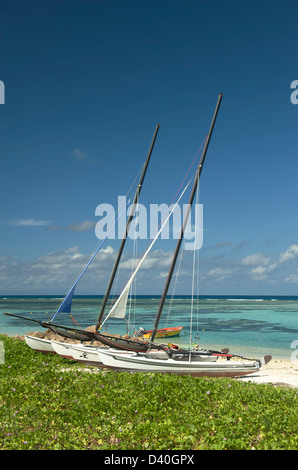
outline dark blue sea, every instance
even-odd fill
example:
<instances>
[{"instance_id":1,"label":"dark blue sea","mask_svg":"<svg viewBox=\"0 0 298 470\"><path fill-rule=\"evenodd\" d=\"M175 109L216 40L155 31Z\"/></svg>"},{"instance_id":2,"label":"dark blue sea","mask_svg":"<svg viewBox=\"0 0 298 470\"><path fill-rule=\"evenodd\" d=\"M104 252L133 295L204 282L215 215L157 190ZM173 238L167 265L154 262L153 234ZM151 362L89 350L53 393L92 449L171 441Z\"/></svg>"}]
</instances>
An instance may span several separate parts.
<instances>
[{"instance_id":1,"label":"dark blue sea","mask_svg":"<svg viewBox=\"0 0 298 470\"><path fill-rule=\"evenodd\" d=\"M270 354L276 358L289 358L298 344L298 297L264 296L201 296L194 301L193 308L190 296L176 296L172 299L168 299L160 322L159 327L174 326L184 326L181 336L172 339L171 341L181 345L198 344L202 347L222 348L227 347L235 354L243 354L256 357L265 354ZM0 301L0 332L12 336L44 329L37 323L4 315L3 311L24 316L29 319L42 320L49 320L62 300L62 296L1 296ZM159 296L137 296L128 307L129 322L137 328L141 326L147 329L152 328L159 304ZM102 300L102 296L78 296L73 299L72 313L74 320L82 329L95 323L99 313ZM112 319L107 322L108 332L122 334L126 332L126 325L122 319ZM70 315L60 313L55 319L55 323L63 325L73 325Z\"/></svg>"}]
</instances>

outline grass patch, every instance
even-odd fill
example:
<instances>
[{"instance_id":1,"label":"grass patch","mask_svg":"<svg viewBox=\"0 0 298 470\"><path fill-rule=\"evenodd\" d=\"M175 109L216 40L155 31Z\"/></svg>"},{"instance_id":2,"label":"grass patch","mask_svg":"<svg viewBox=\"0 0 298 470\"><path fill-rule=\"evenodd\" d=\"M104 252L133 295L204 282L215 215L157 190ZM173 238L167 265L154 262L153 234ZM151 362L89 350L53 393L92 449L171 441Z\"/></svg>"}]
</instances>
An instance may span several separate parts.
<instances>
[{"instance_id":1,"label":"grass patch","mask_svg":"<svg viewBox=\"0 0 298 470\"><path fill-rule=\"evenodd\" d=\"M298 391L270 385L255 384L222 378L217 379L147 373L113 372L94 368L92 373L85 371L83 366L55 355L43 355L32 350L22 341L0 335L5 347L5 363L0 365L0 448L10 450L67 450L98 450L102 449L115 450L209 450L232 449L236 450L263 449L282 449L293 450L298 448Z\"/></svg>"}]
</instances>

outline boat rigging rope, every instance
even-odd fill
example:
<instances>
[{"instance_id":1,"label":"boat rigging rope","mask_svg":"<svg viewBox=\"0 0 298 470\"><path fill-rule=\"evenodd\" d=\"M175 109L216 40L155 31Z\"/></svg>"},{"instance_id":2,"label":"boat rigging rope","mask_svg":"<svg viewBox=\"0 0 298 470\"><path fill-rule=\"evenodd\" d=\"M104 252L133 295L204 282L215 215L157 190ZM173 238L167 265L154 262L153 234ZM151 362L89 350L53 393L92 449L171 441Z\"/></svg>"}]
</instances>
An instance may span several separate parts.
<instances>
[{"instance_id":1,"label":"boat rigging rope","mask_svg":"<svg viewBox=\"0 0 298 470\"><path fill-rule=\"evenodd\" d=\"M197 284L199 279L199 254L195 253L200 250L196 250L198 239L198 231L202 228L198 227L199 220L196 220L197 219L196 215L196 211L195 210L195 229L194 244L195 248L193 251L193 260L192 283L191 306L191 313L189 343L189 347L191 348L192 339L193 317L194 305L195 283L195 279L197 279ZM198 204L199 198L199 181L198 184L196 196L196 205ZM198 287L198 283L197 285L197 297L199 294ZM196 274L196 265L198 270Z\"/></svg>"},{"instance_id":2,"label":"boat rigging rope","mask_svg":"<svg viewBox=\"0 0 298 470\"><path fill-rule=\"evenodd\" d=\"M171 207L173 206L174 201L179 193L185 181L191 170L201 151L206 141L207 137L206 135L192 163L180 185L174 197L170 206ZM114 305L115 305L117 301L119 303L120 298L123 292L125 287L128 283L132 276L130 275L127 279L125 283L123 284L123 288L120 294L107 315L101 325L102 327L109 317ZM151 240L148 242L147 247L144 251L142 256L139 259L138 263L134 269L134 273L139 270L140 263L145 255L146 255L151 248L152 244L155 240L156 238L152 242ZM190 180L180 195L176 204L177 205L187 188L190 183ZM161 222L160 221L159 228L159 232L163 226L162 224L165 224L165 221Z\"/></svg>"},{"instance_id":3,"label":"boat rigging rope","mask_svg":"<svg viewBox=\"0 0 298 470\"><path fill-rule=\"evenodd\" d=\"M73 315L71 313L70 317L72 321L74 327L76 327L76 324L82 331L83 327L82 329L78 322L74 319Z\"/></svg>"},{"instance_id":4,"label":"boat rigging rope","mask_svg":"<svg viewBox=\"0 0 298 470\"><path fill-rule=\"evenodd\" d=\"M104 240L99 240L94 250L92 251L84 268L76 279L75 283L74 284L63 299L61 301L58 306L55 313L54 313L49 321L53 321L59 311L60 308L65 299L68 295L72 289L74 289L76 285L97 253L106 239L107 239L110 232L109 232ZM125 201L131 192L133 187L134 187L135 183L139 176L144 166L144 163L136 175L125 196ZM130 198L127 203L123 203L116 214L116 222L124 211L128 205L130 201ZM70 313L70 317L72 317L71 312ZM113 227L111 227L112 231Z\"/></svg>"},{"instance_id":5,"label":"boat rigging rope","mask_svg":"<svg viewBox=\"0 0 298 470\"><path fill-rule=\"evenodd\" d=\"M131 318L133 315L134 319L134 323L135 321L135 317L136 297L136 279L133 280L135 281L131 284L130 289L128 313L129 322L126 323L132 324L131 323ZM138 238L134 237L133 246L133 255L132 259L133 259L131 272L131 276L133 273L134 267L136 264L135 262L137 258L137 239Z\"/></svg>"},{"instance_id":6,"label":"boat rigging rope","mask_svg":"<svg viewBox=\"0 0 298 470\"><path fill-rule=\"evenodd\" d=\"M172 202L174 201L182 186L190 172L196 161L202 150L204 146L208 136L205 136L205 137L193 161L184 178ZM175 284L171 298L170 305L168 311L167 318L167 322L171 311L174 294L177 283L178 277L178 273L179 275L182 259L183 248L180 252L179 256L178 269L177 271ZM195 169L195 171L191 179L195 176L197 169ZM156 319L157 311L153 320L153 324L155 321L155 317ZM183 241L183 246L185 242L185 238ZM198 189L199 187L199 182L198 184ZM198 190L197 193L198 195Z\"/></svg>"}]
</instances>

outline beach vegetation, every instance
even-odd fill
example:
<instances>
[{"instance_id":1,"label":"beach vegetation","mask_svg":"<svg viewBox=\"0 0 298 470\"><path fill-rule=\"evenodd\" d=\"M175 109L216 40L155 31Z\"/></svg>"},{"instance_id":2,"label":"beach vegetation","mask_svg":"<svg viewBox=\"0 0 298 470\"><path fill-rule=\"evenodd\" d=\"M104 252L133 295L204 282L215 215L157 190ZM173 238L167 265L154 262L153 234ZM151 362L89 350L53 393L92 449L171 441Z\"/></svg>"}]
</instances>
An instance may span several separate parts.
<instances>
[{"instance_id":1,"label":"beach vegetation","mask_svg":"<svg viewBox=\"0 0 298 470\"><path fill-rule=\"evenodd\" d=\"M0 365L0 448L8 450L228 450L262 450L281 449L293 450L298 448L298 390L269 384L255 384L227 378L198 378L166 374L118 372L89 367L54 355L38 353L29 348L24 341L0 335L5 347L5 362Z\"/></svg>"}]
</instances>

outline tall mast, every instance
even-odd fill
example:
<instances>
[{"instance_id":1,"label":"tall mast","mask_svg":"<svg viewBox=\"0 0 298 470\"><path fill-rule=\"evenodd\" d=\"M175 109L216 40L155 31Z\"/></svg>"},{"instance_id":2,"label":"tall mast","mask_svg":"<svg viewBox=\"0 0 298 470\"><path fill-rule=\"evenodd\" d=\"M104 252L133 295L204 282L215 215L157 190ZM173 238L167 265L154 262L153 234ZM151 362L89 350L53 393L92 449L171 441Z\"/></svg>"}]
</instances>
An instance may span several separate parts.
<instances>
[{"instance_id":1,"label":"tall mast","mask_svg":"<svg viewBox=\"0 0 298 470\"><path fill-rule=\"evenodd\" d=\"M153 342L155 338L158 326L168 291L174 270L177 259L183 238L185 230L189 216L201 173L211 137L222 98L222 93L220 93L218 99L214 114L209 131L203 152L198 166L194 182L187 209L181 230L172 261L162 296L159 305L159 307L151 337L151 342Z\"/></svg>"},{"instance_id":2,"label":"tall mast","mask_svg":"<svg viewBox=\"0 0 298 470\"><path fill-rule=\"evenodd\" d=\"M138 201L143 183L149 163L155 142L159 128L159 124L157 124L149 150L145 161L136 192L134 198L131 212L128 218L125 231L113 268L108 285L97 322L96 327L96 331L98 331L100 327L104 313L105 308L107 304L112 286L114 281L120 260L124 247L129 229Z\"/></svg>"}]
</instances>

